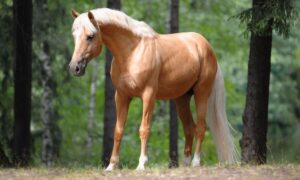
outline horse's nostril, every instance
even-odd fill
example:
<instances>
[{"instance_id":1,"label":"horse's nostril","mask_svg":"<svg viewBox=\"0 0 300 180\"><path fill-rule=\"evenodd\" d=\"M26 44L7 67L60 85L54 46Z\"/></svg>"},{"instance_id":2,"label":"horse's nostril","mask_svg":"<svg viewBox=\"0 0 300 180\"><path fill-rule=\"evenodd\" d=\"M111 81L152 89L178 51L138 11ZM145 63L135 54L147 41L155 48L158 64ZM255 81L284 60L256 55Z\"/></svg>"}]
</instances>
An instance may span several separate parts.
<instances>
[{"instance_id":1,"label":"horse's nostril","mask_svg":"<svg viewBox=\"0 0 300 180\"><path fill-rule=\"evenodd\" d=\"M75 71L78 73L80 70L79 66L76 66Z\"/></svg>"}]
</instances>

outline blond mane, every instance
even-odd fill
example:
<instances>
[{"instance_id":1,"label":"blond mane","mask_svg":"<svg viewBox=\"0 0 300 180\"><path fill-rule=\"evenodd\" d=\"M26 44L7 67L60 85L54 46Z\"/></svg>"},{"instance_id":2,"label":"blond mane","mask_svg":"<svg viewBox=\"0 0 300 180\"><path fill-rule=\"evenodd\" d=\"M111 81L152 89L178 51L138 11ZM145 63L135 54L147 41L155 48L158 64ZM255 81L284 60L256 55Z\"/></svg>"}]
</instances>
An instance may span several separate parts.
<instances>
[{"instance_id":1,"label":"blond mane","mask_svg":"<svg viewBox=\"0 0 300 180\"><path fill-rule=\"evenodd\" d=\"M145 22L136 20L132 18L124 13L120 11L106 8L98 8L100 9L91 10L96 20L101 24L112 24L130 31L134 34L140 37L152 37L156 35L156 32L148 25ZM87 13L83 13L75 19L72 29L73 32L77 29L83 26L87 27L91 32L96 32L97 30L88 19Z\"/></svg>"}]
</instances>

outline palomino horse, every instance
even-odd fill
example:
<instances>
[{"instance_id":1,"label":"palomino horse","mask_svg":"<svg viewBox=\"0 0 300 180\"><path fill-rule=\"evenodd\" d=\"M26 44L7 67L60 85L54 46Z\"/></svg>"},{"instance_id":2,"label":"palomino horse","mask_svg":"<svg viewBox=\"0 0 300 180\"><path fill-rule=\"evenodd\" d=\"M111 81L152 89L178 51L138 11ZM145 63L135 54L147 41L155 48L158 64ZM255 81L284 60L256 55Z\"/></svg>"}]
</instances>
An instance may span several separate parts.
<instances>
[{"instance_id":1,"label":"palomino horse","mask_svg":"<svg viewBox=\"0 0 300 180\"><path fill-rule=\"evenodd\" d=\"M116 90L115 98L117 118L114 134L114 144L109 166L108 165L107 170L113 170L119 160L119 155L120 143L122 138L124 125L126 121L129 104L133 97L141 97L143 104L143 111L141 124L139 129L141 144L141 152L137 169L142 171L147 160L147 141L150 129L150 125L155 99L174 99L176 103L176 108L183 125L185 137L184 161L186 165L200 166L200 150L206 128L206 113L208 110L208 124L212 132L217 149L219 160L225 162L234 162L236 159L235 147L230 132L225 110L223 77L212 48L206 39L199 34L190 32L186 33L168 34L164 35L156 33L150 26L143 22L135 20L122 12L105 8L91 10L87 13L80 14L75 11L71 11L75 19L73 25L72 31L75 41L75 49L69 66L70 72L76 76L80 76L84 74L86 66L91 59L99 55L102 49L102 44L106 45L113 55L113 59L111 69L111 78ZM194 96L197 114L197 120L195 125L190 109L190 102L192 94ZM196 139L193 161L191 158L194 136Z\"/></svg>"}]
</instances>

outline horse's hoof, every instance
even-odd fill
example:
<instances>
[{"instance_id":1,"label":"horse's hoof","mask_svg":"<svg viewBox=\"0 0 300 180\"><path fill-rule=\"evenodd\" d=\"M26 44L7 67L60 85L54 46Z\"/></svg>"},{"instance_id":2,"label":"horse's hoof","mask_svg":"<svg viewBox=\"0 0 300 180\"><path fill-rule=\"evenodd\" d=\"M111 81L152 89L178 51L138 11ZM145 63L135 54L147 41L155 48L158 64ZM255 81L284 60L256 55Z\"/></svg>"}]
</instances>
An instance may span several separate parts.
<instances>
[{"instance_id":1,"label":"horse's hoof","mask_svg":"<svg viewBox=\"0 0 300 180\"><path fill-rule=\"evenodd\" d=\"M184 156L184 165L186 166L190 166L191 164L191 160L192 162L191 156Z\"/></svg>"},{"instance_id":2,"label":"horse's hoof","mask_svg":"<svg viewBox=\"0 0 300 180\"><path fill-rule=\"evenodd\" d=\"M192 167L200 167L200 159L193 159L192 163Z\"/></svg>"},{"instance_id":3,"label":"horse's hoof","mask_svg":"<svg viewBox=\"0 0 300 180\"><path fill-rule=\"evenodd\" d=\"M195 154L193 159L192 162L192 167L200 167L200 155Z\"/></svg>"},{"instance_id":4,"label":"horse's hoof","mask_svg":"<svg viewBox=\"0 0 300 180\"><path fill-rule=\"evenodd\" d=\"M114 169L114 165L113 164L109 164L109 166L104 170L107 171L113 171Z\"/></svg>"},{"instance_id":5,"label":"horse's hoof","mask_svg":"<svg viewBox=\"0 0 300 180\"><path fill-rule=\"evenodd\" d=\"M138 171L144 171L145 169L145 167L143 166L139 166L135 169Z\"/></svg>"},{"instance_id":6,"label":"horse's hoof","mask_svg":"<svg viewBox=\"0 0 300 180\"><path fill-rule=\"evenodd\" d=\"M196 162L193 162L192 165L192 167L200 167L200 163Z\"/></svg>"}]
</instances>

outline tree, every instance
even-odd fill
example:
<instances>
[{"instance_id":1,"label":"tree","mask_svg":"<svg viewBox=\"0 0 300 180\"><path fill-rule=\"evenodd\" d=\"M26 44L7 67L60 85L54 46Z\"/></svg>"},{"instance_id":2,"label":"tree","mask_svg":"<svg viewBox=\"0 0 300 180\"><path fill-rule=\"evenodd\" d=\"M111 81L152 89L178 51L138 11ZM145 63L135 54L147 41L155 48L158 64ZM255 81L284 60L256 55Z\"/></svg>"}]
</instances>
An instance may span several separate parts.
<instances>
[{"instance_id":1,"label":"tree","mask_svg":"<svg viewBox=\"0 0 300 180\"><path fill-rule=\"evenodd\" d=\"M95 122L94 124L96 105L96 94L98 75L98 69L99 64L97 60L94 63L93 71L91 79L90 91L90 95L89 110L88 115L87 134L86 144L87 148L87 156L90 157L91 157L92 153L93 141L94 132L94 128ZM97 3L97 1L95 0L94 1L95 6Z\"/></svg>"},{"instance_id":2,"label":"tree","mask_svg":"<svg viewBox=\"0 0 300 180\"><path fill-rule=\"evenodd\" d=\"M6 42L4 43L0 43L0 73L4 74L0 78L1 85L0 86L0 146L0 167L7 167L11 165L11 153L12 127L13 118L12 115L13 110L12 106L13 106L11 94L9 93L12 88L13 84L12 71L12 65L13 57L12 48L13 44L12 40L13 34L13 27L11 26L12 18L12 5L6 1L1 1L0 6L2 7L1 12L0 23L1 31L0 42Z\"/></svg>"},{"instance_id":3,"label":"tree","mask_svg":"<svg viewBox=\"0 0 300 180\"><path fill-rule=\"evenodd\" d=\"M169 139L169 156L170 160L169 163L169 167L178 167L178 121L176 109L174 100L170 100L170 132ZM177 0L171 0L170 7L170 33L174 33L178 32L179 28L179 1Z\"/></svg>"},{"instance_id":4,"label":"tree","mask_svg":"<svg viewBox=\"0 0 300 180\"><path fill-rule=\"evenodd\" d=\"M93 140L93 131L95 114L95 110L96 94L96 88L98 76L98 63L96 60L95 62L92 77L91 81L90 92L90 100L89 107L88 120L87 137L87 150L88 156L90 156L92 152Z\"/></svg>"},{"instance_id":5,"label":"tree","mask_svg":"<svg viewBox=\"0 0 300 180\"><path fill-rule=\"evenodd\" d=\"M33 140L40 136L35 136L35 134L39 135L40 134L42 135L42 163L47 166L52 166L57 158L59 154L59 150L61 138L61 133L59 128L57 124L58 119L58 115L57 109L54 104L54 99L56 95L56 90L55 81L54 81L52 64L54 60L54 56L50 53L54 51L54 44L50 37L44 34L51 34L51 31L57 27L54 19L48 19L51 15L58 11L56 10L50 11L48 5L48 0L41 0L34 3L34 13L33 19L34 29L34 41L37 45L34 50L34 58L38 58L37 63L33 63L33 68L41 70L32 75L37 82L39 86L32 87L36 89L42 88L42 93L41 98L37 98L39 102L36 102L42 108L38 108L40 111L40 115L37 119L42 121L42 130L40 130L41 133L37 133L33 132ZM38 122L32 121L31 123L40 123ZM33 98L33 104L36 103ZM34 113L32 118L34 120Z\"/></svg>"},{"instance_id":6,"label":"tree","mask_svg":"<svg viewBox=\"0 0 300 180\"><path fill-rule=\"evenodd\" d=\"M54 83L52 78L52 74L50 54L50 49L49 45L47 41L44 41L42 45L43 47L43 52L41 56L40 55L40 60L42 63L42 76L43 78L42 83L44 91L43 90L41 105L42 103L42 111L43 129L43 133L42 156L42 162L47 166L52 166L59 153L59 148L59 144L56 140L55 136L56 136L57 125L56 124L55 111L53 105L53 98L54 94L53 85Z\"/></svg>"},{"instance_id":7,"label":"tree","mask_svg":"<svg viewBox=\"0 0 300 180\"><path fill-rule=\"evenodd\" d=\"M104 167L108 166L113 146L114 134L114 133L116 118L115 102L114 100L115 90L112 83L110 76L110 70L112 59L112 55L107 48L106 53L105 74L105 89L104 120L104 129L103 142L103 146L102 163ZM107 6L108 8L117 9L121 9L121 4L120 0L107 0Z\"/></svg>"},{"instance_id":8,"label":"tree","mask_svg":"<svg viewBox=\"0 0 300 180\"><path fill-rule=\"evenodd\" d=\"M266 147L268 123L268 112L269 90L271 63L272 35L273 28L274 29L285 36L288 36L290 23L289 21L293 15L293 9L291 5L291 1L269 0L253 0L252 9L247 10L240 14L240 19L244 22L248 22L247 26L251 33L250 44L250 52L248 66L248 81L247 88L246 105L243 117L243 135L241 143L242 153L242 160L247 163L261 164L266 163L267 148Z\"/></svg>"},{"instance_id":9,"label":"tree","mask_svg":"<svg viewBox=\"0 0 300 180\"><path fill-rule=\"evenodd\" d=\"M32 0L13 0L13 14L14 34L15 42L14 47L15 51L14 66L14 126L13 151L13 160L15 165L22 166L27 166L31 158L30 156L31 138L30 128L31 110L31 87L32 69L31 65L32 61Z\"/></svg>"}]
</instances>

